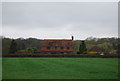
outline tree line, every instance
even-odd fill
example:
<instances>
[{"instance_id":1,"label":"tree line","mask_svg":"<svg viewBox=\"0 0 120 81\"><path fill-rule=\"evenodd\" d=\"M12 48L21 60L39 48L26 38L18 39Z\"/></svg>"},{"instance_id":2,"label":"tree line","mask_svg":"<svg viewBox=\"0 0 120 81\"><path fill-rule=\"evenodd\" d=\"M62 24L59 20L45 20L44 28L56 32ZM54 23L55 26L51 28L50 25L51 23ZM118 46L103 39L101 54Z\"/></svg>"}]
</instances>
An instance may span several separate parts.
<instances>
[{"instance_id":1,"label":"tree line","mask_svg":"<svg viewBox=\"0 0 120 81\"><path fill-rule=\"evenodd\" d=\"M103 49L106 54L116 54L118 53L118 49L119 45L118 38L96 38L90 37L84 40L74 40L74 52L86 53L87 52L94 46L96 46L102 49ZM15 39L7 38L3 37L2 40L2 52L3 56L6 55L10 54L11 53L20 52L24 52L26 50L29 52L31 52L39 50L40 45L42 42L42 40L41 39L31 38L26 39L22 38Z\"/></svg>"},{"instance_id":2,"label":"tree line","mask_svg":"<svg viewBox=\"0 0 120 81\"><path fill-rule=\"evenodd\" d=\"M81 54L81 52L84 53L89 52L90 49L95 46L103 50L105 54L118 54L119 53L120 43L118 38L113 38L115 37L111 38L100 38L88 37L87 39L83 40L76 40L74 41L75 51L74 49L75 52L79 51Z\"/></svg>"}]
</instances>

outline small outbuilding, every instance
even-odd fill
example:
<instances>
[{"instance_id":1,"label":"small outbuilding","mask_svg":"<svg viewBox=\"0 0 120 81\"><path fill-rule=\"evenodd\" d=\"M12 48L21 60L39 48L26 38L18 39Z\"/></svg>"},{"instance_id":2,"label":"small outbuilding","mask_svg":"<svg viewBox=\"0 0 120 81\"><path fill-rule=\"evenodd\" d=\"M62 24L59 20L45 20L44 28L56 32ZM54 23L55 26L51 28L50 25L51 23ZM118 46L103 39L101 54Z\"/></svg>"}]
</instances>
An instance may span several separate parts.
<instances>
[{"instance_id":1,"label":"small outbuilding","mask_svg":"<svg viewBox=\"0 0 120 81\"><path fill-rule=\"evenodd\" d=\"M89 52L93 52L102 53L104 52L103 49L100 48L96 46L93 46L89 51Z\"/></svg>"}]
</instances>

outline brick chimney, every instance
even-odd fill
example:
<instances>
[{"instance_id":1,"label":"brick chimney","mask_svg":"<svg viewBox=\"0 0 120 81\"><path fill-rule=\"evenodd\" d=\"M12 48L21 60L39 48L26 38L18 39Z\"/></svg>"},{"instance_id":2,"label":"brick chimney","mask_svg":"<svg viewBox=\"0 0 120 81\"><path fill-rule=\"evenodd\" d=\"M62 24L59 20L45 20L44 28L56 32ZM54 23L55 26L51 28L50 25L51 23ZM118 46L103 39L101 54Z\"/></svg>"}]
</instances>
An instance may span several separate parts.
<instances>
[{"instance_id":1,"label":"brick chimney","mask_svg":"<svg viewBox=\"0 0 120 81\"><path fill-rule=\"evenodd\" d=\"M73 39L71 40L74 40L74 36L70 37Z\"/></svg>"}]
</instances>

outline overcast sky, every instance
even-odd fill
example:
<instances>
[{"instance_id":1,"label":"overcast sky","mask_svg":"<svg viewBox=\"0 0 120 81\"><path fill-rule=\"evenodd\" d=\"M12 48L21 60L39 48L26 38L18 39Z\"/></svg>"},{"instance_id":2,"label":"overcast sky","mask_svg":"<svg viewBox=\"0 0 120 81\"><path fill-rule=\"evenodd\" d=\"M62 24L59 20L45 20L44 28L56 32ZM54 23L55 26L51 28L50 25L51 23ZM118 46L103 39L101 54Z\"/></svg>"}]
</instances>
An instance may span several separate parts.
<instances>
[{"instance_id":1,"label":"overcast sky","mask_svg":"<svg viewBox=\"0 0 120 81\"><path fill-rule=\"evenodd\" d=\"M2 19L3 31L2 35L6 37L15 38L23 37L24 38L32 37L42 39L51 38L58 39L56 38L63 39L70 38L71 34L72 35L76 38L74 39L86 39L86 38L91 36L100 38L103 37L117 37L118 35L118 3L112 2L106 2L102 3L98 2L99 3L91 2L80 2L76 3L74 2L68 3L70 2L64 3L66 2L57 3L53 2L49 3L45 2L47 3L38 2L40 3L28 2L3 2L2 5Z\"/></svg>"}]
</instances>

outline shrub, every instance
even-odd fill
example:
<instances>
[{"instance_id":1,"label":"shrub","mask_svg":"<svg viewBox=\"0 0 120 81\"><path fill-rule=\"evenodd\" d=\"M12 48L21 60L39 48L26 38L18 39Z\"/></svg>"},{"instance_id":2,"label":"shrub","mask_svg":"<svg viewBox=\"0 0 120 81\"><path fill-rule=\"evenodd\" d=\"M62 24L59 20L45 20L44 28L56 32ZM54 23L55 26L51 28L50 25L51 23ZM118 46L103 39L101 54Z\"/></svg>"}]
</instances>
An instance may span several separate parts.
<instances>
[{"instance_id":1,"label":"shrub","mask_svg":"<svg viewBox=\"0 0 120 81\"><path fill-rule=\"evenodd\" d=\"M98 52L88 52L88 55L97 55L101 53Z\"/></svg>"},{"instance_id":2,"label":"shrub","mask_svg":"<svg viewBox=\"0 0 120 81\"><path fill-rule=\"evenodd\" d=\"M18 50L17 53L24 54L28 53L27 52L26 50Z\"/></svg>"}]
</instances>

